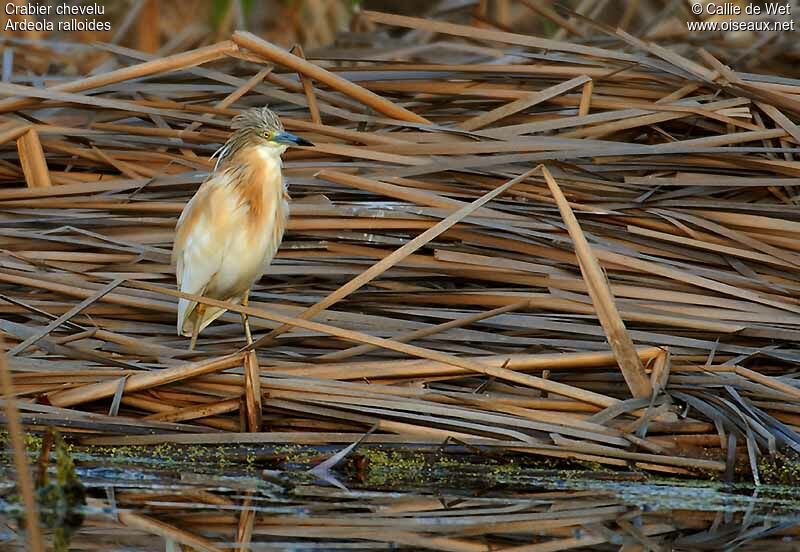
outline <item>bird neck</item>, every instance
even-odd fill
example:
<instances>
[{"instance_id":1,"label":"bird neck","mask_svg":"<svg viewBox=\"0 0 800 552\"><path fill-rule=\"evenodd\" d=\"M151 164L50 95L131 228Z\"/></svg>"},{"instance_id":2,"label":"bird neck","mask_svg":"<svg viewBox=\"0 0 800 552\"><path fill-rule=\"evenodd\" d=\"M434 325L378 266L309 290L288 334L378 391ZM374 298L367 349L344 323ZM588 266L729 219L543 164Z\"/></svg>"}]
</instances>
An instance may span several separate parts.
<instances>
[{"instance_id":1,"label":"bird neck","mask_svg":"<svg viewBox=\"0 0 800 552\"><path fill-rule=\"evenodd\" d=\"M282 175L282 163L281 154L285 147L279 146L256 145L242 149L227 163L226 169L233 171L234 181L247 188L252 189L251 193L260 195L265 198L283 195L285 193L284 182Z\"/></svg>"},{"instance_id":2,"label":"bird neck","mask_svg":"<svg viewBox=\"0 0 800 552\"><path fill-rule=\"evenodd\" d=\"M280 167L282 165L282 161L281 157L288 147L285 145L281 145L268 143L266 144L260 144L252 147L259 156L272 160L276 160Z\"/></svg>"}]
</instances>

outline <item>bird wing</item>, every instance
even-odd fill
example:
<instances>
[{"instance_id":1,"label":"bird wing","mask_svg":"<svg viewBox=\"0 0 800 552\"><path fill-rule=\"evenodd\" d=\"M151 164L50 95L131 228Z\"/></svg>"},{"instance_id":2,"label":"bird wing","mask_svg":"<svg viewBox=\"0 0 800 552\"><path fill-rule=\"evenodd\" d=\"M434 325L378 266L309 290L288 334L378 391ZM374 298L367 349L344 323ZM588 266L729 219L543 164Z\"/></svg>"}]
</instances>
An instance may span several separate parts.
<instances>
[{"instance_id":1,"label":"bird wing","mask_svg":"<svg viewBox=\"0 0 800 552\"><path fill-rule=\"evenodd\" d=\"M172 260L176 267L177 285L182 292L194 294L202 294L222 265L227 244L222 241L227 239L226 226L231 223L231 214L237 209L231 202L226 192L227 174L223 172L202 184L195 195L185 207L178 221L172 255ZM196 307L196 302L181 298L178 305L177 329L179 335L186 335L187 323ZM205 325L225 311L208 306L204 318ZM190 335L193 324L187 326Z\"/></svg>"}]
</instances>

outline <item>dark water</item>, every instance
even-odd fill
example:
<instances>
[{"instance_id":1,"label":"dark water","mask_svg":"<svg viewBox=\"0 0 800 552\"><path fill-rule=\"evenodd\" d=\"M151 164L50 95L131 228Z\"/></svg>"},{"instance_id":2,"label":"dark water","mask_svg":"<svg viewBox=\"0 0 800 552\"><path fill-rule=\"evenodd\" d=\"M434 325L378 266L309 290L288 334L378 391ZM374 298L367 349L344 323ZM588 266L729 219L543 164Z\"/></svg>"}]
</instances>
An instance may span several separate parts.
<instances>
[{"instance_id":1,"label":"dark water","mask_svg":"<svg viewBox=\"0 0 800 552\"><path fill-rule=\"evenodd\" d=\"M319 480L298 465L265 471L257 461L231 462L223 455L215 461L164 462L157 458L138 462L117 458L106 461L77 454L78 474L90 497L83 523L71 537L70 550L83 551L294 550L415 550L544 552L562 550L666 551L671 550L800 550L799 488L770 486L728 486L688 480L647 480L642 474L545 470L503 465L464 464L442 460L433 465L412 460L388 461L384 453L349 460L329 481ZM0 550L27 550L6 501L6 519L0 529Z\"/></svg>"}]
</instances>

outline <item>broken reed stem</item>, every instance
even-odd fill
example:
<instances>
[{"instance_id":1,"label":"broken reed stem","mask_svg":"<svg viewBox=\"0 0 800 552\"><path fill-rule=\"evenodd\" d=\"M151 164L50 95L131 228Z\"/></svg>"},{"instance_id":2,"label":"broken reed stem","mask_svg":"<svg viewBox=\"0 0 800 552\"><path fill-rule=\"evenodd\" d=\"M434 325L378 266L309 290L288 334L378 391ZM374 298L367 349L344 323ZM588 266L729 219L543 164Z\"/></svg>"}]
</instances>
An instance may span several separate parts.
<instances>
[{"instance_id":1,"label":"broken reed stem","mask_svg":"<svg viewBox=\"0 0 800 552\"><path fill-rule=\"evenodd\" d=\"M160 3L156 0L145 0L137 19L137 30L136 34L137 42L137 49L148 54L155 54L158 50L160 46Z\"/></svg>"},{"instance_id":2,"label":"broken reed stem","mask_svg":"<svg viewBox=\"0 0 800 552\"><path fill-rule=\"evenodd\" d=\"M312 123L321 125L322 121L319 110L314 89L313 81L303 73L297 73L302 83L302 87L308 103L308 107ZM295 47L298 57L305 60L305 55L302 46L298 44Z\"/></svg>"},{"instance_id":3,"label":"broken reed stem","mask_svg":"<svg viewBox=\"0 0 800 552\"><path fill-rule=\"evenodd\" d=\"M239 516L236 538L237 552L250 552L251 548L251 540L253 532L256 515L256 511L253 507L253 495L254 491L248 490L246 493Z\"/></svg>"},{"instance_id":4,"label":"broken reed stem","mask_svg":"<svg viewBox=\"0 0 800 552\"><path fill-rule=\"evenodd\" d=\"M590 110L592 97L594 86L594 80L590 80L584 84L582 91L578 114L579 117L584 117L588 115Z\"/></svg>"},{"instance_id":5,"label":"broken reed stem","mask_svg":"<svg viewBox=\"0 0 800 552\"><path fill-rule=\"evenodd\" d=\"M246 353L244 359L244 375L246 414L247 430L251 432L257 432L261 431L262 419L262 401L261 386L260 367L255 350L251 350Z\"/></svg>"},{"instance_id":6,"label":"broken reed stem","mask_svg":"<svg viewBox=\"0 0 800 552\"><path fill-rule=\"evenodd\" d=\"M50 90L65 92L80 92L101 87L120 82L137 79L159 73L188 68L222 58L239 48L232 41L228 40L222 42L166 57L160 58L112 71L53 86ZM0 102L0 112L7 112L19 110L35 105L38 100L34 98L8 98Z\"/></svg>"},{"instance_id":7,"label":"broken reed stem","mask_svg":"<svg viewBox=\"0 0 800 552\"><path fill-rule=\"evenodd\" d=\"M318 313L331 306L352 293L416 251L435 238L454 226L459 222L493 199L499 196L516 184L523 181L538 168L534 168L527 171L521 175L512 179L495 189L485 194L470 204L466 205L402 246L357 276L299 315L299 319L309 319ZM247 348L254 348L270 342L291 327L284 325L274 330L254 343Z\"/></svg>"},{"instance_id":8,"label":"broken reed stem","mask_svg":"<svg viewBox=\"0 0 800 552\"><path fill-rule=\"evenodd\" d=\"M484 113L466 121L459 126L463 129L471 131L480 129L516 113L530 108L538 104L560 95L572 89L591 81L588 76L582 75L560 84L532 93L527 96L488 112Z\"/></svg>"},{"instance_id":9,"label":"broken reed stem","mask_svg":"<svg viewBox=\"0 0 800 552\"><path fill-rule=\"evenodd\" d=\"M290 53L246 31L236 31L233 35L233 40L237 45L248 49L269 61L280 64L329 86L381 113L400 120L422 123L429 123L426 119L385 99L378 95L327 70Z\"/></svg>"},{"instance_id":10,"label":"broken reed stem","mask_svg":"<svg viewBox=\"0 0 800 552\"><path fill-rule=\"evenodd\" d=\"M0 144L4 144L12 140L17 140L32 127L29 125L14 123L7 124L9 125L4 125L0 130ZM18 149L19 147L19 141L18 143Z\"/></svg>"},{"instance_id":11,"label":"broken reed stem","mask_svg":"<svg viewBox=\"0 0 800 552\"><path fill-rule=\"evenodd\" d=\"M17 145L19 157L26 183L29 188L48 188L52 185L49 172L40 140L38 134L35 129L30 128L17 139Z\"/></svg>"},{"instance_id":12,"label":"broken reed stem","mask_svg":"<svg viewBox=\"0 0 800 552\"><path fill-rule=\"evenodd\" d=\"M620 368L633 396L638 398L651 396L652 390L651 386L633 343L617 310L615 301L601 267L591 249L569 204L546 166L542 166L542 171L549 188L557 204L573 242L580 267L599 320L606 334L607 339L616 356Z\"/></svg>"},{"instance_id":13,"label":"broken reed stem","mask_svg":"<svg viewBox=\"0 0 800 552\"><path fill-rule=\"evenodd\" d=\"M173 368L169 368L154 372L149 372L130 375L125 381L124 392L130 393L168 384L190 378L225 370L241 363L244 355L238 353L209 361L203 361ZM117 391L119 382L115 380L107 381L78 387L49 394L48 399L53 406L65 407L71 406L113 396Z\"/></svg>"},{"instance_id":14,"label":"broken reed stem","mask_svg":"<svg viewBox=\"0 0 800 552\"><path fill-rule=\"evenodd\" d=\"M490 318L496 315L521 309L530 304L530 300L517 302L484 312L480 312L470 316L463 318L425 328L420 329L394 338L395 341L403 343L418 339L424 337L428 337L447 330L472 324L476 322ZM316 358L315 361L337 362L345 359L364 354L376 349L376 347L371 345L361 345L352 348L322 355Z\"/></svg>"},{"instance_id":15,"label":"broken reed stem","mask_svg":"<svg viewBox=\"0 0 800 552\"><path fill-rule=\"evenodd\" d=\"M469 370L443 363L421 359L394 360L351 362L339 364L300 364L283 367L273 367L274 370L291 375L340 380L353 380L385 378L416 378L446 376L455 376L469 374ZM511 354L480 357L473 357L475 361L487 366L504 367L508 369L522 372L579 370L610 366L616 363L616 357L613 351L546 354ZM638 357L644 362L651 360L664 351L658 347L637 348Z\"/></svg>"},{"instance_id":16,"label":"broken reed stem","mask_svg":"<svg viewBox=\"0 0 800 552\"><path fill-rule=\"evenodd\" d=\"M125 280L117 279L105 286L96 293L54 320L44 328L38 332L12 348L7 353L9 357L14 356L23 351L47 335L53 330L62 325L87 307L100 299L105 295L121 284Z\"/></svg>"},{"instance_id":17,"label":"broken reed stem","mask_svg":"<svg viewBox=\"0 0 800 552\"><path fill-rule=\"evenodd\" d=\"M142 531L149 534L160 536L167 540L171 540L196 550L206 552L223 552L223 549L217 546L211 541L180 528L149 516L141 515L129 510L117 510L116 515L117 521L122 525ZM105 510L110 510L110 505L100 500L89 498L87 502L90 507Z\"/></svg>"},{"instance_id":18,"label":"broken reed stem","mask_svg":"<svg viewBox=\"0 0 800 552\"><path fill-rule=\"evenodd\" d=\"M5 405L5 411L17 477L17 485L23 501L25 512L25 528L30 552L45 552L44 542L39 522L39 516L34 485L29 466L23 428L18 410L16 405L13 379L7 362L3 340L0 337L0 383Z\"/></svg>"}]
</instances>

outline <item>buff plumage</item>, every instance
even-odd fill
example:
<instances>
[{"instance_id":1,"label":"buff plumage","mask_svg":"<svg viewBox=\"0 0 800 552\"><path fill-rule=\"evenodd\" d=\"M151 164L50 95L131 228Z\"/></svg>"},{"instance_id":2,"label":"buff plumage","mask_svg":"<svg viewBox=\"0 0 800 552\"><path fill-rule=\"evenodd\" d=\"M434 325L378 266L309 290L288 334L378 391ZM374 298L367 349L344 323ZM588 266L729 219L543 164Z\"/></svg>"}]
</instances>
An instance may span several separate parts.
<instances>
[{"instance_id":1,"label":"buff plumage","mask_svg":"<svg viewBox=\"0 0 800 552\"><path fill-rule=\"evenodd\" d=\"M251 286L259 280L274 257L281 243L289 214L289 197L283 180L281 155L289 145L312 145L307 141L286 132L277 116L267 108L256 108L244 112L232 120L233 134L214 156L217 161L214 172L201 186L183 210L177 224L172 256L179 289L183 292L246 305ZM192 337L190 348L194 348L198 333L223 314L226 310L181 298L178 307L177 334ZM246 317L242 317L247 341L252 342Z\"/></svg>"}]
</instances>

